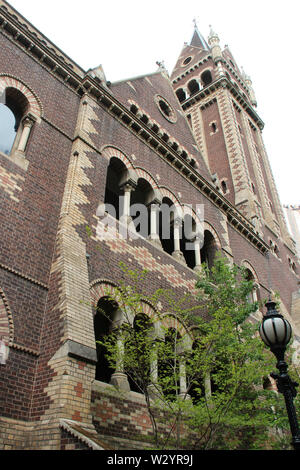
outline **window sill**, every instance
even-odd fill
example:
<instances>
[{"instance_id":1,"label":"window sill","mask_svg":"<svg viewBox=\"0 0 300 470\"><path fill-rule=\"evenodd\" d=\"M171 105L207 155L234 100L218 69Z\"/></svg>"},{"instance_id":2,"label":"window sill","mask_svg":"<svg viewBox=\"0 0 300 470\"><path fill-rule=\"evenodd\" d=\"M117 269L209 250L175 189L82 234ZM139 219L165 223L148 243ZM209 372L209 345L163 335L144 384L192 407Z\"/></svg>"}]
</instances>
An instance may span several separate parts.
<instances>
[{"instance_id":1,"label":"window sill","mask_svg":"<svg viewBox=\"0 0 300 470\"><path fill-rule=\"evenodd\" d=\"M0 156L4 157L8 160L16 165L26 172L28 168L29 164L29 162L25 157L25 155L18 152L17 151L12 153L13 154L8 155L0 151Z\"/></svg>"}]
</instances>

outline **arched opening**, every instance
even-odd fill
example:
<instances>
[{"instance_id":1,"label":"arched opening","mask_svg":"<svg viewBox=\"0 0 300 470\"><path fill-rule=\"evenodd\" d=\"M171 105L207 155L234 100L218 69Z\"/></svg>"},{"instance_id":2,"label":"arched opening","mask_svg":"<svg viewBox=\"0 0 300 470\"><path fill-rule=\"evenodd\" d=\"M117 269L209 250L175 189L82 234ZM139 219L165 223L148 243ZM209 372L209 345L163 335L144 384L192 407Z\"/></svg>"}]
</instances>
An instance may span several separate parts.
<instances>
[{"instance_id":1,"label":"arched opening","mask_svg":"<svg viewBox=\"0 0 300 470\"><path fill-rule=\"evenodd\" d=\"M13 113L6 105L0 104L0 151L7 155L10 155L16 135L16 121L15 117Z\"/></svg>"},{"instance_id":2,"label":"arched opening","mask_svg":"<svg viewBox=\"0 0 300 470\"><path fill-rule=\"evenodd\" d=\"M208 70L207 70L201 74L201 80L203 87L205 87L212 83L212 75L210 71Z\"/></svg>"},{"instance_id":3,"label":"arched opening","mask_svg":"<svg viewBox=\"0 0 300 470\"><path fill-rule=\"evenodd\" d=\"M217 125L214 121L211 125L212 132L214 135L217 131Z\"/></svg>"},{"instance_id":4,"label":"arched opening","mask_svg":"<svg viewBox=\"0 0 300 470\"><path fill-rule=\"evenodd\" d=\"M221 187L223 194L226 194L227 192L227 185L225 181L223 180L221 183Z\"/></svg>"},{"instance_id":5,"label":"arched opening","mask_svg":"<svg viewBox=\"0 0 300 470\"><path fill-rule=\"evenodd\" d=\"M126 370L126 363L125 366L125 373L127 373L130 390L139 393L143 393L150 384L151 364L151 347L152 343L151 340L152 336L151 333L153 330L153 325L149 317L145 313L140 313L135 316L132 329L131 334L128 340L125 344L125 352L127 348L130 365L130 368Z\"/></svg>"},{"instance_id":6,"label":"arched opening","mask_svg":"<svg viewBox=\"0 0 300 470\"><path fill-rule=\"evenodd\" d=\"M105 337L111 333L118 309L118 304L107 297L102 297L99 301L97 305L97 309L94 318L94 328L96 344L97 357L96 374L95 378L100 381L108 383L110 382L111 376L114 372L114 370L109 362L108 357L108 352L104 344L100 344L96 341L102 341Z\"/></svg>"},{"instance_id":7,"label":"arched opening","mask_svg":"<svg viewBox=\"0 0 300 470\"><path fill-rule=\"evenodd\" d=\"M205 396L205 376L196 375L193 366L190 371L189 377L187 377L189 384L188 388L188 392L194 404L197 404L201 398ZM199 356L199 351L201 355L200 347L201 348L199 340L195 340L192 345L192 352L191 350L192 359L191 363L193 364L193 361L197 360Z\"/></svg>"},{"instance_id":8,"label":"arched opening","mask_svg":"<svg viewBox=\"0 0 300 470\"><path fill-rule=\"evenodd\" d=\"M260 294L258 289L256 288L258 287L256 283L256 281L254 275L251 270L247 268L246 271L246 280L253 283L253 287L252 291L248 294L248 302L252 304L260 300Z\"/></svg>"},{"instance_id":9,"label":"arched opening","mask_svg":"<svg viewBox=\"0 0 300 470\"><path fill-rule=\"evenodd\" d=\"M132 191L131 198L131 207L130 214L132 218L136 230L142 237L147 238L150 233L150 211L148 205L154 198L154 193L150 183L143 178L139 178L136 188Z\"/></svg>"},{"instance_id":10,"label":"arched opening","mask_svg":"<svg viewBox=\"0 0 300 470\"><path fill-rule=\"evenodd\" d=\"M173 224L175 216L175 207L172 201L169 198L165 197L162 200L161 209L159 215L159 236L162 247L164 251L170 255L172 255L174 251L174 226Z\"/></svg>"},{"instance_id":11,"label":"arched opening","mask_svg":"<svg viewBox=\"0 0 300 470\"><path fill-rule=\"evenodd\" d=\"M189 268L194 269L196 265L196 260L194 243L194 239L196 235L196 224L193 218L188 214L184 216L182 227L182 236L180 242L180 249L184 256L186 263Z\"/></svg>"},{"instance_id":12,"label":"arched opening","mask_svg":"<svg viewBox=\"0 0 300 470\"><path fill-rule=\"evenodd\" d=\"M4 103L0 104L0 151L8 155L11 153L20 127L21 121L24 116L28 111L28 107L29 107L27 99L19 90L9 87L5 89L4 96Z\"/></svg>"},{"instance_id":13,"label":"arched opening","mask_svg":"<svg viewBox=\"0 0 300 470\"><path fill-rule=\"evenodd\" d=\"M159 383L163 391L164 395L170 399L175 399L178 395L180 391L180 374L178 348L178 344L181 338L179 332L174 328L169 328L166 332L165 337L163 354L160 355L158 359L158 375Z\"/></svg>"},{"instance_id":14,"label":"arched opening","mask_svg":"<svg viewBox=\"0 0 300 470\"><path fill-rule=\"evenodd\" d=\"M209 230L205 230L204 233L204 241L203 246L201 250L201 261L202 263L206 263L207 266L210 270L212 268L217 250L217 245L215 240L212 234Z\"/></svg>"},{"instance_id":15,"label":"arched opening","mask_svg":"<svg viewBox=\"0 0 300 470\"><path fill-rule=\"evenodd\" d=\"M123 196L123 192L120 188L120 184L123 176L126 171L125 165L118 158L112 157L107 172L106 184L105 193L105 198L104 200L105 204L113 206L115 210L116 218L119 220L121 214L120 201L120 197Z\"/></svg>"},{"instance_id":16,"label":"arched opening","mask_svg":"<svg viewBox=\"0 0 300 470\"><path fill-rule=\"evenodd\" d=\"M177 98L178 98L180 103L181 103L186 100L186 94L184 90L182 89L178 89L176 92Z\"/></svg>"},{"instance_id":17,"label":"arched opening","mask_svg":"<svg viewBox=\"0 0 300 470\"><path fill-rule=\"evenodd\" d=\"M200 87L198 82L194 79L188 83L188 89L190 93L191 96L195 94L199 91L200 91Z\"/></svg>"}]
</instances>

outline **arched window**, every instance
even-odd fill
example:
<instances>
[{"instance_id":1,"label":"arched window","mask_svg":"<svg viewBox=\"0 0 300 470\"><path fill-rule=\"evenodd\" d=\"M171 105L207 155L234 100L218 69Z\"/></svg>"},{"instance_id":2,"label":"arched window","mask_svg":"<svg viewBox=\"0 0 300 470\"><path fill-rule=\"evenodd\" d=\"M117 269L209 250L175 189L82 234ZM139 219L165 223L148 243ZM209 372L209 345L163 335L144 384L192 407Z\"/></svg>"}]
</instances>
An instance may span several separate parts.
<instances>
[{"instance_id":1,"label":"arched window","mask_svg":"<svg viewBox=\"0 0 300 470\"><path fill-rule=\"evenodd\" d=\"M150 210L148 209L148 205L154 198L154 193L150 183L143 178L139 178L136 188L132 191L131 198L131 209L130 214L132 218L136 230L142 237L147 238L150 234Z\"/></svg>"},{"instance_id":2,"label":"arched window","mask_svg":"<svg viewBox=\"0 0 300 470\"><path fill-rule=\"evenodd\" d=\"M94 318L94 329L95 335L97 356L96 375L95 379L104 382L109 383L114 370L109 363L105 346L96 342L103 340L106 336L110 334L113 328L114 322L118 309L118 304L106 297L102 297L99 301L97 305L97 309Z\"/></svg>"},{"instance_id":3,"label":"arched window","mask_svg":"<svg viewBox=\"0 0 300 470\"><path fill-rule=\"evenodd\" d=\"M175 398L179 394L180 390L180 378L179 363L180 359L178 353L178 344L181 338L179 332L174 328L169 328L166 332L165 336L164 347L163 355L159 356L158 361L158 380L164 394L170 399Z\"/></svg>"},{"instance_id":4,"label":"arched window","mask_svg":"<svg viewBox=\"0 0 300 470\"><path fill-rule=\"evenodd\" d=\"M196 232L196 224L193 218L187 213L184 217L182 226L183 230L182 231L182 235L180 244L181 250L184 256L186 263L189 268L194 269L196 265L195 247L193 243Z\"/></svg>"},{"instance_id":5,"label":"arched window","mask_svg":"<svg viewBox=\"0 0 300 470\"><path fill-rule=\"evenodd\" d=\"M161 210L159 216L159 236L162 248L167 253L171 255L173 254L175 248L174 245L174 227L173 223L175 218L175 208L173 202L169 198L165 197L162 200Z\"/></svg>"},{"instance_id":6,"label":"arched window","mask_svg":"<svg viewBox=\"0 0 300 470\"><path fill-rule=\"evenodd\" d=\"M182 89L178 89L176 92L177 98L178 98L180 103L181 103L186 100L186 94L184 90Z\"/></svg>"},{"instance_id":7,"label":"arched window","mask_svg":"<svg viewBox=\"0 0 300 470\"><path fill-rule=\"evenodd\" d=\"M188 83L188 88L191 96L198 92L199 90L200 92L200 87L198 82L194 79L192 80Z\"/></svg>"},{"instance_id":8,"label":"arched window","mask_svg":"<svg viewBox=\"0 0 300 470\"><path fill-rule=\"evenodd\" d=\"M123 176L126 171L126 168L122 161L117 158L113 157L110 162L107 172L106 187L105 194L105 198L104 202L114 207L118 221L121 215L120 201L120 197L123 196L123 192L120 186L121 181Z\"/></svg>"},{"instance_id":9,"label":"arched window","mask_svg":"<svg viewBox=\"0 0 300 470\"><path fill-rule=\"evenodd\" d=\"M153 330L153 325L149 317L145 313L140 313L135 316L133 324L133 328L127 342L125 344L125 352L127 348L130 367L127 369L125 363L125 372L128 376L128 381L130 386L130 390L139 393L144 392L150 383L150 377L152 364L151 363L151 357L152 337L151 333Z\"/></svg>"},{"instance_id":10,"label":"arched window","mask_svg":"<svg viewBox=\"0 0 300 470\"><path fill-rule=\"evenodd\" d=\"M0 103L0 151L7 155L9 155L11 151L16 135L16 120L14 115L10 109L6 106Z\"/></svg>"},{"instance_id":11,"label":"arched window","mask_svg":"<svg viewBox=\"0 0 300 470\"><path fill-rule=\"evenodd\" d=\"M211 232L205 229L204 234L204 241L203 246L201 250L201 259L202 263L206 263L207 267L210 269L212 268L217 250L217 245L215 240Z\"/></svg>"},{"instance_id":12,"label":"arched window","mask_svg":"<svg viewBox=\"0 0 300 470\"><path fill-rule=\"evenodd\" d=\"M207 70L201 74L201 80L203 87L205 87L212 83L212 75L210 71L208 70Z\"/></svg>"},{"instance_id":13,"label":"arched window","mask_svg":"<svg viewBox=\"0 0 300 470\"><path fill-rule=\"evenodd\" d=\"M22 129L21 121L28 111L29 105L27 98L18 90L10 87L5 89L4 95L4 102L0 104L0 151L7 155L11 154L13 148L17 145L17 141L20 140L20 136Z\"/></svg>"},{"instance_id":14,"label":"arched window","mask_svg":"<svg viewBox=\"0 0 300 470\"><path fill-rule=\"evenodd\" d=\"M246 272L246 279L247 281L251 281L253 283L253 287L252 291L248 294L248 302L252 304L260 300L260 295L259 291L258 286L255 279L254 275L247 267Z\"/></svg>"},{"instance_id":15,"label":"arched window","mask_svg":"<svg viewBox=\"0 0 300 470\"><path fill-rule=\"evenodd\" d=\"M227 185L225 181L223 180L222 179L221 186L223 194L226 194L227 192Z\"/></svg>"},{"instance_id":16,"label":"arched window","mask_svg":"<svg viewBox=\"0 0 300 470\"><path fill-rule=\"evenodd\" d=\"M196 369L198 373L195 373L195 368L191 367L190 371L188 366L189 373L187 377L187 380L189 384L188 388L188 392L194 404L197 404L201 398L205 396L205 377L200 375L199 376L198 367ZM199 340L196 339L192 344L191 359L191 364L200 357L198 355L199 353L199 349L201 348Z\"/></svg>"}]
</instances>

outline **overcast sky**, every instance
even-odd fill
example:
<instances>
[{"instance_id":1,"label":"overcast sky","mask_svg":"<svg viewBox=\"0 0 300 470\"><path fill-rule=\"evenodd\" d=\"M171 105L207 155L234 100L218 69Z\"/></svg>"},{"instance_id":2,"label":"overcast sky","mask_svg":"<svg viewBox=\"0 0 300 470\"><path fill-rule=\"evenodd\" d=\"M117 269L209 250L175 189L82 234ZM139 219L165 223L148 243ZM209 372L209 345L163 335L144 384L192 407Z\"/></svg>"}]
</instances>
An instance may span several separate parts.
<instances>
[{"instance_id":1,"label":"overcast sky","mask_svg":"<svg viewBox=\"0 0 300 470\"><path fill-rule=\"evenodd\" d=\"M14 7L66 54L85 70L102 64L108 81L112 82L157 71L156 61L163 61L170 74L185 42L190 42L193 34L193 19L196 18L199 29L206 39L211 25L218 34L222 45L228 44L237 62L252 79L258 103L257 112L265 123L264 139L282 204L300 204L300 154L298 141L300 134L300 95L299 91L300 65L299 0L253 0L249 1L231 0L202 1L198 0L153 0L149 1L127 0L53 0L49 1L31 0L10 0L10 4Z\"/></svg>"}]
</instances>

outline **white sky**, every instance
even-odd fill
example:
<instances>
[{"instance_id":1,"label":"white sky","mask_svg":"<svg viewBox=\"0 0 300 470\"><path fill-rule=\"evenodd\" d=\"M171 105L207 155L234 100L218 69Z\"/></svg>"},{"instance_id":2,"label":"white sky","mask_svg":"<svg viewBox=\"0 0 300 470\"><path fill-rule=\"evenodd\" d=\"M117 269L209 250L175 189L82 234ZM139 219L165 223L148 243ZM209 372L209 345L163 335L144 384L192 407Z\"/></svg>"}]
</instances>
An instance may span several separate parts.
<instances>
[{"instance_id":1,"label":"white sky","mask_svg":"<svg viewBox=\"0 0 300 470\"><path fill-rule=\"evenodd\" d=\"M10 4L14 7L66 54L85 70L102 64L108 81L112 82L157 71L156 61L163 61L170 74L185 42L190 42L193 34L193 18L197 19L198 28L206 39L211 25L220 37L222 47L228 44L238 64L251 76L258 103L257 112L265 123L264 139L282 204L300 204L300 157L299 144L300 128L299 124L300 98L299 88L300 66L299 0L247 0L215 0L211 1L189 0L153 0L149 1L127 0L53 0L49 1L31 0L10 0Z\"/></svg>"}]
</instances>

